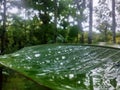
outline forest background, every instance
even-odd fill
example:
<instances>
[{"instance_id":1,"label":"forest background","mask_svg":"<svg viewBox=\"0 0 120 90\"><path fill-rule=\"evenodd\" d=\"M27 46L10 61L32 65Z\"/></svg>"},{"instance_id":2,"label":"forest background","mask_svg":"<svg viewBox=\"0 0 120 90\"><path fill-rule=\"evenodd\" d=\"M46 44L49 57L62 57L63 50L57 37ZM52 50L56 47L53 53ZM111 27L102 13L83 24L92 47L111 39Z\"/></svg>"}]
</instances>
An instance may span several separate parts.
<instances>
[{"instance_id":1,"label":"forest background","mask_svg":"<svg viewBox=\"0 0 120 90\"><path fill-rule=\"evenodd\" d=\"M0 46L1 54L10 53L20 49L27 46L55 43L70 43L91 44L99 44L100 42L104 42L108 44L120 44L120 28L119 30L120 24L120 1L118 0L0 0Z\"/></svg>"}]
</instances>

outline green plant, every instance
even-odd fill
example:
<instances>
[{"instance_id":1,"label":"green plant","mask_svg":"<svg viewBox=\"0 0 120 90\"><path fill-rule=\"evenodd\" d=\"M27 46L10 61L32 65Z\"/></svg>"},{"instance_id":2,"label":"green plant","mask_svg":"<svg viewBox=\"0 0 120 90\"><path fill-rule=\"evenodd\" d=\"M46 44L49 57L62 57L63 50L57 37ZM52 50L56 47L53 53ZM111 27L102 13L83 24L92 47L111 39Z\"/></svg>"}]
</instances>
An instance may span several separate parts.
<instances>
[{"instance_id":1,"label":"green plant","mask_svg":"<svg viewBox=\"0 0 120 90\"><path fill-rule=\"evenodd\" d=\"M104 83L102 84L99 82L94 80L93 78L105 81L104 78L108 80L108 81L112 78L119 78L116 76L114 76L114 70L116 70L120 68L119 65L119 60L120 50L119 50L112 48L105 47L91 46L71 45L65 45L51 44L47 44L49 45L44 45L28 47L22 49L12 54L5 55L0 57L0 63L5 66L22 74L41 85L43 85L52 89L53 90L88 90L92 87L94 87L92 84L92 82L97 83L95 84L99 83L98 87L97 85L94 86L99 88L100 88L99 86L103 86L105 86ZM103 76L106 75L106 71L107 73L107 75L112 75L111 77L107 76ZM104 88L102 88L102 90L106 89ZM109 86L110 82L109 84L106 84ZM110 88L108 87L107 87L108 89ZM113 70L112 72L110 71ZM12 79L13 80L16 78Z\"/></svg>"}]
</instances>

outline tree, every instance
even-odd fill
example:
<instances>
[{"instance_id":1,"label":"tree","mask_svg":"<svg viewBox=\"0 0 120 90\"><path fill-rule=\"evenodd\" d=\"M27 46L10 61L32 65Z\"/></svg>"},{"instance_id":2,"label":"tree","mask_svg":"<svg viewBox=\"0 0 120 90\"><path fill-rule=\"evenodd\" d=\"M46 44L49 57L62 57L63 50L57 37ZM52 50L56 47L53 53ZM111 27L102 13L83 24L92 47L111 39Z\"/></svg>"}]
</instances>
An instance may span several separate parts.
<instances>
[{"instance_id":1,"label":"tree","mask_svg":"<svg viewBox=\"0 0 120 90\"><path fill-rule=\"evenodd\" d=\"M92 27L93 19L92 21L93 9L93 0L89 0L89 27L88 40L88 44L91 44L92 42Z\"/></svg>"},{"instance_id":2,"label":"tree","mask_svg":"<svg viewBox=\"0 0 120 90\"><path fill-rule=\"evenodd\" d=\"M110 10L108 2L104 0L100 0L98 3L98 6L95 7L96 23L95 24L96 29L99 30L99 31L102 35L101 39L102 37L102 39L100 40L105 41L107 42L108 38L107 35L108 37L108 32L111 32L111 21L112 23L111 18L111 10Z\"/></svg>"},{"instance_id":3,"label":"tree","mask_svg":"<svg viewBox=\"0 0 120 90\"><path fill-rule=\"evenodd\" d=\"M103 36L103 39L106 43L108 40L108 29L110 32L110 29L111 25L106 21L104 21L97 26L97 31L98 29Z\"/></svg>"},{"instance_id":4,"label":"tree","mask_svg":"<svg viewBox=\"0 0 120 90\"><path fill-rule=\"evenodd\" d=\"M1 54L3 54L5 49L6 43L6 13L7 9L6 4L6 0L3 0L3 8L4 6L3 12L3 16L2 17L3 21L3 25L1 37Z\"/></svg>"},{"instance_id":5,"label":"tree","mask_svg":"<svg viewBox=\"0 0 120 90\"><path fill-rule=\"evenodd\" d=\"M82 43L84 43L84 34L82 22L84 21L84 14L83 13L85 8L86 0L75 0L76 7L76 11L77 15L76 14L77 19L76 17L78 25L78 26L80 30L81 34L80 41Z\"/></svg>"},{"instance_id":6,"label":"tree","mask_svg":"<svg viewBox=\"0 0 120 90\"><path fill-rule=\"evenodd\" d=\"M57 10L58 6L57 7L58 0L54 0L54 22L55 26L54 37L54 42L56 42L57 34L57 18L58 8Z\"/></svg>"},{"instance_id":7,"label":"tree","mask_svg":"<svg viewBox=\"0 0 120 90\"><path fill-rule=\"evenodd\" d=\"M72 43L74 42L78 42L78 37L79 27L76 25L75 25L71 27L70 28L68 35L68 41Z\"/></svg>"},{"instance_id":8,"label":"tree","mask_svg":"<svg viewBox=\"0 0 120 90\"><path fill-rule=\"evenodd\" d=\"M115 45L116 41L116 26L115 13L115 0L112 0L112 26L113 38L113 42Z\"/></svg>"}]
</instances>

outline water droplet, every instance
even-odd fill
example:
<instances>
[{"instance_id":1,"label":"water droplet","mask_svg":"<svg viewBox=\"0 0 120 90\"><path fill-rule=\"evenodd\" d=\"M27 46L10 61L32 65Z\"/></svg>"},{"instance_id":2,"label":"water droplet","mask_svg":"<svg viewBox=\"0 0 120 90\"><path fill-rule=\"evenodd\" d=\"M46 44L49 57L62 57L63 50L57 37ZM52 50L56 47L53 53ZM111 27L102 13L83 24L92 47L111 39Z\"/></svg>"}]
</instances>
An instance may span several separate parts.
<instances>
[{"instance_id":1,"label":"water droplet","mask_svg":"<svg viewBox=\"0 0 120 90\"><path fill-rule=\"evenodd\" d=\"M74 78L74 74L69 74L69 79L70 79Z\"/></svg>"},{"instance_id":2,"label":"water droplet","mask_svg":"<svg viewBox=\"0 0 120 90\"><path fill-rule=\"evenodd\" d=\"M51 53L51 51L48 52Z\"/></svg>"},{"instance_id":3,"label":"water droplet","mask_svg":"<svg viewBox=\"0 0 120 90\"><path fill-rule=\"evenodd\" d=\"M28 70L32 68L28 66L28 67L25 68L28 69Z\"/></svg>"},{"instance_id":4,"label":"water droplet","mask_svg":"<svg viewBox=\"0 0 120 90\"><path fill-rule=\"evenodd\" d=\"M31 59L31 57L27 56L26 60L27 59Z\"/></svg>"},{"instance_id":5,"label":"water droplet","mask_svg":"<svg viewBox=\"0 0 120 90\"><path fill-rule=\"evenodd\" d=\"M71 51L72 51L72 49L68 49Z\"/></svg>"},{"instance_id":6,"label":"water droplet","mask_svg":"<svg viewBox=\"0 0 120 90\"><path fill-rule=\"evenodd\" d=\"M46 63L50 63L50 61L48 60L46 60Z\"/></svg>"},{"instance_id":7,"label":"water droplet","mask_svg":"<svg viewBox=\"0 0 120 90\"><path fill-rule=\"evenodd\" d=\"M59 60L59 58L56 58L56 60Z\"/></svg>"},{"instance_id":8,"label":"water droplet","mask_svg":"<svg viewBox=\"0 0 120 90\"><path fill-rule=\"evenodd\" d=\"M46 73L43 73L39 74L35 74L38 76L42 76L46 75Z\"/></svg>"},{"instance_id":9,"label":"water droplet","mask_svg":"<svg viewBox=\"0 0 120 90\"><path fill-rule=\"evenodd\" d=\"M74 57L73 59L75 60L77 58Z\"/></svg>"},{"instance_id":10,"label":"water droplet","mask_svg":"<svg viewBox=\"0 0 120 90\"><path fill-rule=\"evenodd\" d=\"M56 77L52 76L52 80L53 79Z\"/></svg>"},{"instance_id":11,"label":"water droplet","mask_svg":"<svg viewBox=\"0 0 120 90\"><path fill-rule=\"evenodd\" d=\"M13 54L13 56L20 56L20 54Z\"/></svg>"},{"instance_id":12,"label":"water droplet","mask_svg":"<svg viewBox=\"0 0 120 90\"><path fill-rule=\"evenodd\" d=\"M65 86L66 88L71 89L71 87L69 86Z\"/></svg>"},{"instance_id":13,"label":"water droplet","mask_svg":"<svg viewBox=\"0 0 120 90\"><path fill-rule=\"evenodd\" d=\"M41 55L39 54L35 54L35 57L39 57Z\"/></svg>"},{"instance_id":14,"label":"water droplet","mask_svg":"<svg viewBox=\"0 0 120 90\"><path fill-rule=\"evenodd\" d=\"M67 73L65 76L66 77L68 77Z\"/></svg>"},{"instance_id":15,"label":"water droplet","mask_svg":"<svg viewBox=\"0 0 120 90\"><path fill-rule=\"evenodd\" d=\"M9 65L9 67L12 67L12 65Z\"/></svg>"},{"instance_id":16,"label":"water droplet","mask_svg":"<svg viewBox=\"0 0 120 90\"><path fill-rule=\"evenodd\" d=\"M45 62L42 62L43 65Z\"/></svg>"},{"instance_id":17,"label":"water droplet","mask_svg":"<svg viewBox=\"0 0 120 90\"><path fill-rule=\"evenodd\" d=\"M59 54L62 52L58 51L58 55Z\"/></svg>"},{"instance_id":18,"label":"water droplet","mask_svg":"<svg viewBox=\"0 0 120 90\"><path fill-rule=\"evenodd\" d=\"M67 50L64 51L67 52Z\"/></svg>"},{"instance_id":19,"label":"water droplet","mask_svg":"<svg viewBox=\"0 0 120 90\"><path fill-rule=\"evenodd\" d=\"M60 64L61 65L63 65L62 61Z\"/></svg>"},{"instance_id":20,"label":"water droplet","mask_svg":"<svg viewBox=\"0 0 120 90\"><path fill-rule=\"evenodd\" d=\"M63 56L62 55L62 59L65 59L67 57Z\"/></svg>"},{"instance_id":21,"label":"water droplet","mask_svg":"<svg viewBox=\"0 0 120 90\"><path fill-rule=\"evenodd\" d=\"M62 46L58 46L59 50L61 47Z\"/></svg>"},{"instance_id":22,"label":"water droplet","mask_svg":"<svg viewBox=\"0 0 120 90\"><path fill-rule=\"evenodd\" d=\"M51 50L49 47L48 50Z\"/></svg>"},{"instance_id":23,"label":"water droplet","mask_svg":"<svg viewBox=\"0 0 120 90\"><path fill-rule=\"evenodd\" d=\"M80 84L80 81L76 82L79 84Z\"/></svg>"},{"instance_id":24,"label":"water droplet","mask_svg":"<svg viewBox=\"0 0 120 90\"><path fill-rule=\"evenodd\" d=\"M37 53L37 51L32 52L35 53Z\"/></svg>"},{"instance_id":25,"label":"water droplet","mask_svg":"<svg viewBox=\"0 0 120 90\"><path fill-rule=\"evenodd\" d=\"M49 79L49 81L53 81L53 79Z\"/></svg>"}]
</instances>

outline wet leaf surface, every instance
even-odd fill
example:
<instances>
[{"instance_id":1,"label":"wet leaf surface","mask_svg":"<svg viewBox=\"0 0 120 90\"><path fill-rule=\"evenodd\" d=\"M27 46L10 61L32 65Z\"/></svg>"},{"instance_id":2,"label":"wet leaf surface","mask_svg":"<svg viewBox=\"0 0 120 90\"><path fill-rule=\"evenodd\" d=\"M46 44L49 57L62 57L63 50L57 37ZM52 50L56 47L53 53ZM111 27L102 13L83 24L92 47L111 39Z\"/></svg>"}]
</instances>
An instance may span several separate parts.
<instances>
[{"instance_id":1,"label":"wet leaf surface","mask_svg":"<svg viewBox=\"0 0 120 90\"><path fill-rule=\"evenodd\" d=\"M31 78L39 83L48 87L54 90L93 90L91 89L98 90L107 90L107 89L111 90L115 89L119 90L120 88L120 65L119 60L120 62L119 54L120 56L120 50L110 48L100 47L89 46L69 45L39 45L41 46L26 47L19 51L12 54L6 55L0 57L0 63L5 66L15 70Z\"/></svg>"}]
</instances>

